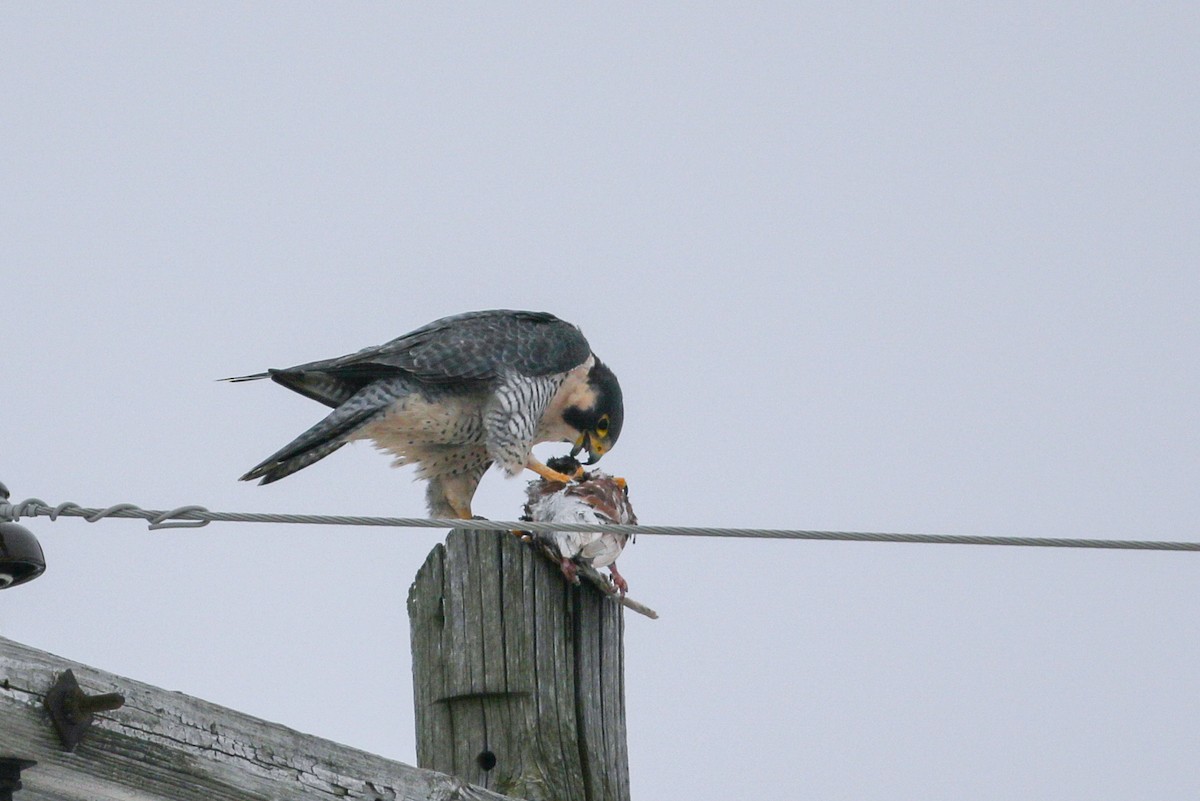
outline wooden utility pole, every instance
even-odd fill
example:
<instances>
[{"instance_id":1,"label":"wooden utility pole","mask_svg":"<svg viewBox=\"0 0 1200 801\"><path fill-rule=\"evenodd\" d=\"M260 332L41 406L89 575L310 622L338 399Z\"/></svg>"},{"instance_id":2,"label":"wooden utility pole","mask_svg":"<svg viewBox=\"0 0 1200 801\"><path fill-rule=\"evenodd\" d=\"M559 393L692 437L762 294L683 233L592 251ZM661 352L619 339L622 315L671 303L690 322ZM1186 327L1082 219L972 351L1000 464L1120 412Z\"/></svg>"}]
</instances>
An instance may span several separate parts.
<instances>
[{"instance_id":1,"label":"wooden utility pole","mask_svg":"<svg viewBox=\"0 0 1200 801\"><path fill-rule=\"evenodd\" d=\"M624 699L622 606L589 584L569 585L558 568L511 533L452 531L445 544L436 546L418 573L408 599L412 641L418 766L453 775L471 784L532 801L629 801L629 788Z\"/></svg>"},{"instance_id":2,"label":"wooden utility pole","mask_svg":"<svg viewBox=\"0 0 1200 801\"><path fill-rule=\"evenodd\" d=\"M0 638L0 799L12 793L17 801L252 801L330 801L394 801L398 799L437 801L507 801L501 796L453 777L420 769L305 734L197 699L105 672ZM74 721L81 725L77 741L65 742L52 719L54 714L47 702L67 671L92 703L75 704ZM101 710L94 714L78 714L89 707Z\"/></svg>"}]
</instances>

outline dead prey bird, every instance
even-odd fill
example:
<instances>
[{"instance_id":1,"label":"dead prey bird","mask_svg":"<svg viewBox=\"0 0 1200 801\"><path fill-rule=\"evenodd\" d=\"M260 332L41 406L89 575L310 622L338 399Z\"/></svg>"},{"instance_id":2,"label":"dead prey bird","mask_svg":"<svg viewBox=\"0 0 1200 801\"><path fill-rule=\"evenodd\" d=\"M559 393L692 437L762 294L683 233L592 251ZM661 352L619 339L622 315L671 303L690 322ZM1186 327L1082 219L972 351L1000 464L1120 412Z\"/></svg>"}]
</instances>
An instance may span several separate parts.
<instances>
[{"instance_id":1,"label":"dead prey bird","mask_svg":"<svg viewBox=\"0 0 1200 801\"><path fill-rule=\"evenodd\" d=\"M628 498L628 488L624 479L613 477L599 471L585 472L578 481L567 483L542 479L531 481L527 488L527 500L523 520L541 522L596 523L596 531L535 533L533 538L557 559L565 576L572 582L578 582L578 565L583 564L596 568L608 567L614 584L623 595L628 592L628 584L617 568L616 561L631 536L606 530L608 524L636 524L637 520ZM572 457L561 457L547 461L553 470L565 473L573 472Z\"/></svg>"}]
</instances>

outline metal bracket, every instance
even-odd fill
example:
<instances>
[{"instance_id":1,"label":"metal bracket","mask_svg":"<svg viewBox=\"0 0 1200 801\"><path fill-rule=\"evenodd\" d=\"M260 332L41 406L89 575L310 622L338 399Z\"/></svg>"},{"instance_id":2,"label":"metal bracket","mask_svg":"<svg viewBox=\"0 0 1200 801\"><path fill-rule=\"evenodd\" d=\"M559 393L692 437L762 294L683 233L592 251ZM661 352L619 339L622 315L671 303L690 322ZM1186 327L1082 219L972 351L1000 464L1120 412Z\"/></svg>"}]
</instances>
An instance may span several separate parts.
<instances>
[{"instance_id":1,"label":"metal bracket","mask_svg":"<svg viewBox=\"0 0 1200 801\"><path fill-rule=\"evenodd\" d=\"M34 760L11 757L0 757L0 801L12 801L14 792L22 789L22 784L20 779L21 771L37 764Z\"/></svg>"},{"instance_id":2,"label":"metal bracket","mask_svg":"<svg viewBox=\"0 0 1200 801\"><path fill-rule=\"evenodd\" d=\"M83 692L70 669L59 675L55 684L46 694L44 702L66 751L72 752L82 739L92 720L93 713L118 709L126 702L124 696L118 693L112 693L90 696Z\"/></svg>"}]
</instances>

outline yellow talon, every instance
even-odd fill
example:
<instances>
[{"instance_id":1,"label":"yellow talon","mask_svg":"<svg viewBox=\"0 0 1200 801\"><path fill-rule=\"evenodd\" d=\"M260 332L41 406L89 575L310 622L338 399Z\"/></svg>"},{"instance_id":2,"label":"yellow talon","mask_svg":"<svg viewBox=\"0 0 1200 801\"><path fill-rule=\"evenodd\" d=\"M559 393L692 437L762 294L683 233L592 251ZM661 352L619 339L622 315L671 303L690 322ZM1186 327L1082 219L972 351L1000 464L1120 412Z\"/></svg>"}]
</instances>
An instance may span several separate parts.
<instances>
[{"instance_id":1,"label":"yellow talon","mask_svg":"<svg viewBox=\"0 0 1200 801\"><path fill-rule=\"evenodd\" d=\"M574 476L570 476L554 470L543 464L532 456L528 460L526 467L536 473L544 479L551 482L568 483L575 479L580 478L583 474L582 466L578 468Z\"/></svg>"}]
</instances>

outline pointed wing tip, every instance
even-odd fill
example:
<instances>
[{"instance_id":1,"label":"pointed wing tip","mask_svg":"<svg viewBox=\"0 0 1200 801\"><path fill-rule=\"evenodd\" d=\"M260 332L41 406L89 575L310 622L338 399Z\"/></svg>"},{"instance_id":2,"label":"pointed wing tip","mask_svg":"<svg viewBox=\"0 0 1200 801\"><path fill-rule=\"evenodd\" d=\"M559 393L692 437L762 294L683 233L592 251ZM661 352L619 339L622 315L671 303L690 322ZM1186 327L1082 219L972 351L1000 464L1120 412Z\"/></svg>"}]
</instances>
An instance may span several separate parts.
<instances>
[{"instance_id":1,"label":"pointed wing tip","mask_svg":"<svg viewBox=\"0 0 1200 801\"><path fill-rule=\"evenodd\" d=\"M258 380L270 377L270 372L262 372L260 373L216 379L219 381L234 383Z\"/></svg>"},{"instance_id":2,"label":"pointed wing tip","mask_svg":"<svg viewBox=\"0 0 1200 801\"><path fill-rule=\"evenodd\" d=\"M256 479L261 479L260 485L268 483L275 480L268 475L269 470L268 466L260 465L247 472L238 479L240 481L252 481Z\"/></svg>"}]
</instances>

